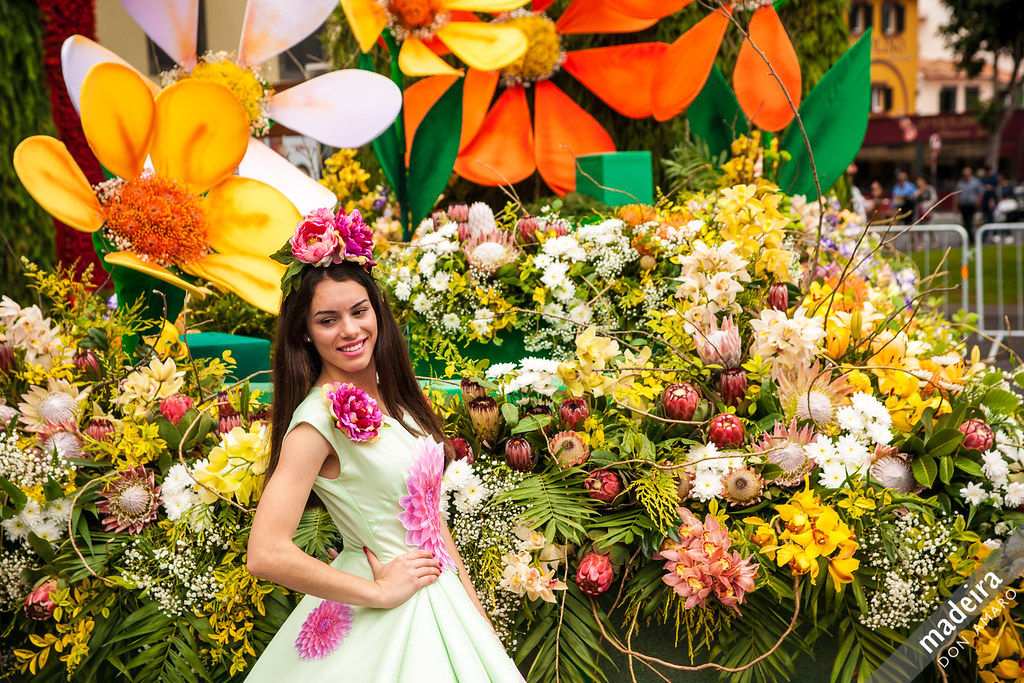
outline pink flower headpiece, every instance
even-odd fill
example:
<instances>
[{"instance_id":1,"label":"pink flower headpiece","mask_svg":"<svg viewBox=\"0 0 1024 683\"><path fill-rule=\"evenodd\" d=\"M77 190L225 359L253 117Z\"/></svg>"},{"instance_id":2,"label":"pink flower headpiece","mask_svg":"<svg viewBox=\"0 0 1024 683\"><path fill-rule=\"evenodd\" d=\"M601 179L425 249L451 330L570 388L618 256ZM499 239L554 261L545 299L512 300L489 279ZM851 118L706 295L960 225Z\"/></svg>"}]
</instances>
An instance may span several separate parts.
<instances>
[{"instance_id":1,"label":"pink flower headpiece","mask_svg":"<svg viewBox=\"0 0 1024 683\"><path fill-rule=\"evenodd\" d=\"M337 214L324 207L310 212L298 223L295 233L289 240L272 258L288 267L282 280L282 292L285 297L298 286L302 273L307 265L322 267L349 260L363 266L368 272L375 264L372 258L373 237L371 229L366 225L359 211L355 210L347 214L340 208Z\"/></svg>"}]
</instances>

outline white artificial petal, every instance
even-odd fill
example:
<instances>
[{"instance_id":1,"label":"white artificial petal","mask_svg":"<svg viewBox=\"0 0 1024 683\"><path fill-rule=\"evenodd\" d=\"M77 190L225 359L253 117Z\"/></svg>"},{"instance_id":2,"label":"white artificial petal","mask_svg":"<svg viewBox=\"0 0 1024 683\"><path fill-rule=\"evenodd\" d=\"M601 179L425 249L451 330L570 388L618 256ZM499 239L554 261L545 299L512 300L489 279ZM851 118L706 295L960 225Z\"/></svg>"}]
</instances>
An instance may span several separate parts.
<instances>
[{"instance_id":1,"label":"white artificial petal","mask_svg":"<svg viewBox=\"0 0 1024 683\"><path fill-rule=\"evenodd\" d=\"M187 71L191 71L197 63L196 47L199 13L199 0L122 0L122 3L129 14L151 39L182 67Z\"/></svg>"},{"instance_id":2,"label":"white artificial petal","mask_svg":"<svg viewBox=\"0 0 1024 683\"><path fill-rule=\"evenodd\" d=\"M337 0L303 0L299 2L292 0L248 0L238 50L239 61L244 65L255 66L287 50L318 29L338 4Z\"/></svg>"},{"instance_id":3,"label":"white artificial petal","mask_svg":"<svg viewBox=\"0 0 1024 683\"><path fill-rule=\"evenodd\" d=\"M61 51L61 61L63 76L69 97L76 111L80 111L80 92L82 84L89 70L96 64L104 62L114 62L125 65L134 70L128 62L110 50L81 35L72 35L64 41ZM160 89L144 75L137 72L151 87L155 91Z\"/></svg>"},{"instance_id":4,"label":"white artificial petal","mask_svg":"<svg viewBox=\"0 0 1024 683\"><path fill-rule=\"evenodd\" d=\"M333 207L337 201L336 196L327 188L311 178L260 141L250 137L248 148L237 172L240 176L260 181L272 186L288 198L300 213L304 215L315 209Z\"/></svg>"},{"instance_id":5,"label":"white artificial petal","mask_svg":"<svg viewBox=\"0 0 1024 683\"><path fill-rule=\"evenodd\" d=\"M269 103L269 117L283 125L333 147L342 148L357 148L376 138L390 126L401 110L402 98L400 90L390 79L375 73L358 69L346 69L325 74L273 95Z\"/></svg>"}]
</instances>

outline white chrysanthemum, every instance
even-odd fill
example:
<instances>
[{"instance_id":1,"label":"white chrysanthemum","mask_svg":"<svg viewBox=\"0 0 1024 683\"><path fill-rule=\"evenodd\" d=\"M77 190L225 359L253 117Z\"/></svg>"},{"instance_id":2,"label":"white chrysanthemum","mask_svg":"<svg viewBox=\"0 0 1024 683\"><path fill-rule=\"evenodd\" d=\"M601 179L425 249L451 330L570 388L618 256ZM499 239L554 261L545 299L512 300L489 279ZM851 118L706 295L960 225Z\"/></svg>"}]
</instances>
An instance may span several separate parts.
<instances>
[{"instance_id":1,"label":"white chrysanthemum","mask_svg":"<svg viewBox=\"0 0 1024 683\"><path fill-rule=\"evenodd\" d=\"M0 525L12 540L22 540L27 539L30 529L21 518L19 515L0 522Z\"/></svg>"},{"instance_id":2,"label":"white chrysanthemum","mask_svg":"<svg viewBox=\"0 0 1024 683\"><path fill-rule=\"evenodd\" d=\"M403 301L407 301L411 295L412 289L410 282L406 279L399 281L395 286L395 295L398 300Z\"/></svg>"},{"instance_id":3,"label":"white chrysanthemum","mask_svg":"<svg viewBox=\"0 0 1024 683\"><path fill-rule=\"evenodd\" d=\"M837 462L834 446L831 441L820 436L816 441L806 444L803 448L803 452L807 458L814 461L819 465L823 466Z\"/></svg>"},{"instance_id":4,"label":"white chrysanthemum","mask_svg":"<svg viewBox=\"0 0 1024 683\"><path fill-rule=\"evenodd\" d=\"M831 464L822 467L819 477L819 485L825 488L834 489L840 488L843 484L847 477L846 471L841 465L835 464Z\"/></svg>"},{"instance_id":5,"label":"white chrysanthemum","mask_svg":"<svg viewBox=\"0 0 1024 683\"><path fill-rule=\"evenodd\" d=\"M40 538L48 542L55 542L61 539L63 535L63 527L50 519L45 519L32 528L32 532Z\"/></svg>"},{"instance_id":6,"label":"white chrysanthemum","mask_svg":"<svg viewBox=\"0 0 1024 683\"><path fill-rule=\"evenodd\" d=\"M696 473L693 483L691 494L700 500L705 502L720 496L722 491L721 473L710 471Z\"/></svg>"},{"instance_id":7,"label":"white chrysanthemum","mask_svg":"<svg viewBox=\"0 0 1024 683\"><path fill-rule=\"evenodd\" d=\"M456 332L460 330L461 326L461 321L456 313L445 313L441 319L441 326L448 332Z\"/></svg>"},{"instance_id":8,"label":"white chrysanthemum","mask_svg":"<svg viewBox=\"0 0 1024 683\"><path fill-rule=\"evenodd\" d=\"M442 488L448 490L457 489L464 485L474 473L472 466L464 460L455 460L448 465L443 475L442 482Z\"/></svg>"},{"instance_id":9,"label":"white chrysanthemum","mask_svg":"<svg viewBox=\"0 0 1024 683\"><path fill-rule=\"evenodd\" d=\"M1014 508L1018 507L1024 503L1024 483L1018 482L1010 482L1005 491L1004 500L1006 507L1010 507Z\"/></svg>"},{"instance_id":10,"label":"white chrysanthemum","mask_svg":"<svg viewBox=\"0 0 1024 683\"><path fill-rule=\"evenodd\" d=\"M425 252L420 258L417 265L420 274L427 278L433 275L437 259L437 254L430 252Z\"/></svg>"},{"instance_id":11,"label":"white chrysanthemum","mask_svg":"<svg viewBox=\"0 0 1024 683\"><path fill-rule=\"evenodd\" d=\"M479 336L484 337L488 336L491 332L494 315L489 309L484 308L476 310L474 318L471 322L471 327Z\"/></svg>"},{"instance_id":12,"label":"white chrysanthemum","mask_svg":"<svg viewBox=\"0 0 1024 683\"><path fill-rule=\"evenodd\" d=\"M845 431L858 434L864 431L866 427L863 414L852 406L842 406L837 413L838 426Z\"/></svg>"},{"instance_id":13,"label":"white chrysanthemum","mask_svg":"<svg viewBox=\"0 0 1024 683\"><path fill-rule=\"evenodd\" d=\"M839 437L835 442L835 451L837 459L851 471L859 469L865 466L870 462L871 452L865 444L854 436L845 435Z\"/></svg>"},{"instance_id":14,"label":"white chrysanthemum","mask_svg":"<svg viewBox=\"0 0 1024 683\"><path fill-rule=\"evenodd\" d=\"M173 494L164 494L162 502L168 519L173 522L178 521L190 510L195 506L201 503L200 497L190 489L186 488L177 491Z\"/></svg>"},{"instance_id":15,"label":"white chrysanthemum","mask_svg":"<svg viewBox=\"0 0 1024 683\"><path fill-rule=\"evenodd\" d=\"M473 265L483 270L490 272L498 268L511 260L509 251L504 244L496 242L483 242L474 248L468 255L469 259Z\"/></svg>"},{"instance_id":16,"label":"white chrysanthemum","mask_svg":"<svg viewBox=\"0 0 1024 683\"><path fill-rule=\"evenodd\" d=\"M885 405L874 396L864 392L856 392L851 397L851 405L858 411L868 420L877 421L884 423L891 423L891 417L888 410Z\"/></svg>"},{"instance_id":17,"label":"white chrysanthemum","mask_svg":"<svg viewBox=\"0 0 1024 683\"><path fill-rule=\"evenodd\" d=\"M65 497L52 502L45 510L46 516L52 521L59 524L67 524L69 518L74 504L73 498L69 497Z\"/></svg>"},{"instance_id":18,"label":"white chrysanthemum","mask_svg":"<svg viewBox=\"0 0 1024 683\"><path fill-rule=\"evenodd\" d=\"M412 305L415 312L421 315L426 315L431 309L433 304L432 300L423 293L419 293L412 301Z\"/></svg>"},{"instance_id":19,"label":"white chrysanthemum","mask_svg":"<svg viewBox=\"0 0 1024 683\"><path fill-rule=\"evenodd\" d=\"M874 442L883 445L887 445L891 442L893 435L889 427L880 422L876 422L869 425L866 430L867 436Z\"/></svg>"},{"instance_id":20,"label":"white chrysanthemum","mask_svg":"<svg viewBox=\"0 0 1024 683\"><path fill-rule=\"evenodd\" d=\"M1001 483L1009 473L1009 467L1002 454L995 450L991 450L982 455L982 470L986 477L995 483Z\"/></svg>"},{"instance_id":21,"label":"white chrysanthemum","mask_svg":"<svg viewBox=\"0 0 1024 683\"><path fill-rule=\"evenodd\" d=\"M961 488L959 493L964 498L966 502L972 505L978 505L988 497L981 485L976 482L972 482L965 487Z\"/></svg>"},{"instance_id":22,"label":"white chrysanthemum","mask_svg":"<svg viewBox=\"0 0 1024 683\"><path fill-rule=\"evenodd\" d=\"M714 443L710 443L691 446L688 452L686 462L688 464L695 463L695 468L697 472L706 471L720 472L722 459L718 459L721 453Z\"/></svg>"},{"instance_id":23,"label":"white chrysanthemum","mask_svg":"<svg viewBox=\"0 0 1024 683\"><path fill-rule=\"evenodd\" d=\"M518 366L515 362L506 362L504 363L497 363L488 367L485 372L485 377L492 380L500 378L513 373L517 370Z\"/></svg>"},{"instance_id":24,"label":"white chrysanthemum","mask_svg":"<svg viewBox=\"0 0 1024 683\"><path fill-rule=\"evenodd\" d=\"M553 258L564 258L573 261L583 261L586 257L586 253L574 237L566 235L552 238L545 241L542 246L543 253Z\"/></svg>"},{"instance_id":25,"label":"white chrysanthemum","mask_svg":"<svg viewBox=\"0 0 1024 683\"><path fill-rule=\"evenodd\" d=\"M183 490L191 490L193 486L194 482L185 465L179 463L172 466L168 471L161 485L161 491L166 495L175 495Z\"/></svg>"},{"instance_id":26,"label":"white chrysanthemum","mask_svg":"<svg viewBox=\"0 0 1024 683\"><path fill-rule=\"evenodd\" d=\"M428 286L435 291L445 291L449 287L452 276L450 272L438 271L433 274L428 280Z\"/></svg>"}]
</instances>

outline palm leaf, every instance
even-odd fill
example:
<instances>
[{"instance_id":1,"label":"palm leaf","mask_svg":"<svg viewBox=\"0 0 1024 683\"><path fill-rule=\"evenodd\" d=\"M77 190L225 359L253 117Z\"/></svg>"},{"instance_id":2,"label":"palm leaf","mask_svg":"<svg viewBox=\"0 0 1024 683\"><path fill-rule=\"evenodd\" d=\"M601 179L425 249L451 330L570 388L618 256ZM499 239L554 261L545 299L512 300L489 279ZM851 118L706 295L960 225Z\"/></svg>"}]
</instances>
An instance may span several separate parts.
<instances>
[{"instance_id":1,"label":"palm leaf","mask_svg":"<svg viewBox=\"0 0 1024 683\"><path fill-rule=\"evenodd\" d=\"M498 494L495 498L496 503L511 503L525 508L523 521L533 528L544 532L549 543L557 536L573 544L580 544L586 535L585 525L596 515L592 508L594 501L587 497L583 484L585 478L583 472L576 467L563 470L552 470L526 479L513 489Z\"/></svg>"}]
</instances>

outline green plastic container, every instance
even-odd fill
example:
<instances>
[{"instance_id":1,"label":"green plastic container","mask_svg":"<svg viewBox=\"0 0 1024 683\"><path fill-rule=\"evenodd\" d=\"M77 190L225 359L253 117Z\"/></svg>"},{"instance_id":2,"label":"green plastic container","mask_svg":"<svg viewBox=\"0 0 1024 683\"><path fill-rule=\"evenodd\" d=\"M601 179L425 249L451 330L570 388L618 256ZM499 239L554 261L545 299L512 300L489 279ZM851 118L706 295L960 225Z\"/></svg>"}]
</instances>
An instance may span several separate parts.
<instances>
[{"instance_id":1,"label":"green plastic container","mask_svg":"<svg viewBox=\"0 0 1024 683\"><path fill-rule=\"evenodd\" d=\"M270 371L270 353L271 345L269 340L217 332L200 332L186 335L185 340L194 358L219 358L225 350L230 350L236 362L236 366L232 374L226 379L230 382L235 382L261 371ZM251 382L269 382L269 374L262 374L252 378Z\"/></svg>"},{"instance_id":2,"label":"green plastic container","mask_svg":"<svg viewBox=\"0 0 1024 683\"><path fill-rule=\"evenodd\" d=\"M653 182L652 157L650 151L625 151L619 152L584 155L577 157L576 184L576 192L590 196L608 205L615 206L638 203L649 204L653 203Z\"/></svg>"}]
</instances>

